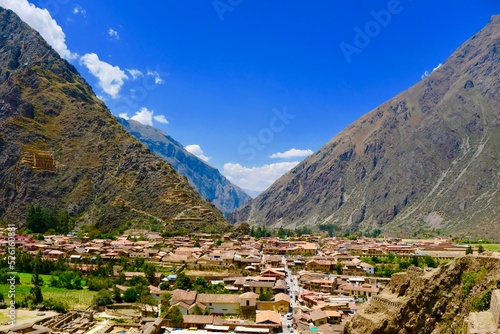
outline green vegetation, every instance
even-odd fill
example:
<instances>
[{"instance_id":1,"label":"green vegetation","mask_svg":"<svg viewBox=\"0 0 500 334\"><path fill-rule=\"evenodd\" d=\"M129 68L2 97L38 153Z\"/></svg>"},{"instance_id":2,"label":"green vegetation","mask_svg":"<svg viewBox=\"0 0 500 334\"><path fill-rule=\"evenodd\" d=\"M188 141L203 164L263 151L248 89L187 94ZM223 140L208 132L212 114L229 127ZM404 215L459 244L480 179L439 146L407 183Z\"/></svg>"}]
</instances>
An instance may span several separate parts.
<instances>
[{"instance_id":1,"label":"green vegetation","mask_svg":"<svg viewBox=\"0 0 500 334\"><path fill-rule=\"evenodd\" d=\"M178 307L174 306L175 307L171 307L169 311L167 313L166 318L169 319L172 326L177 327L181 326L183 322L183 316L181 312Z\"/></svg>"},{"instance_id":2,"label":"green vegetation","mask_svg":"<svg viewBox=\"0 0 500 334\"><path fill-rule=\"evenodd\" d=\"M492 288L490 288L484 292L473 297L470 302L469 305L471 311L478 312L488 310L490 307L491 298L492 292Z\"/></svg>"},{"instance_id":3,"label":"green vegetation","mask_svg":"<svg viewBox=\"0 0 500 334\"><path fill-rule=\"evenodd\" d=\"M467 297L476 283L482 281L485 277L487 273L487 269L483 268L482 268L478 271L471 271L463 273L462 278L461 276L462 290L462 297Z\"/></svg>"},{"instance_id":4,"label":"green vegetation","mask_svg":"<svg viewBox=\"0 0 500 334\"><path fill-rule=\"evenodd\" d=\"M38 205L28 207L28 212L26 218L26 226L29 231L42 234L47 232L60 234L64 234L71 231L74 227L74 221L72 220L67 212L61 212L54 208L44 208Z\"/></svg>"},{"instance_id":5,"label":"green vegetation","mask_svg":"<svg viewBox=\"0 0 500 334\"><path fill-rule=\"evenodd\" d=\"M259 296L259 301L271 301L274 296L273 292L272 291L268 291L265 293L260 293Z\"/></svg>"},{"instance_id":6,"label":"green vegetation","mask_svg":"<svg viewBox=\"0 0 500 334\"><path fill-rule=\"evenodd\" d=\"M99 306L104 306L113 304L113 296L112 292L106 289L102 289L95 295L93 300L91 304Z\"/></svg>"},{"instance_id":7,"label":"green vegetation","mask_svg":"<svg viewBox=\"0 0 500 334\"><path fill-rule=\"evenodd\" d=\"M428 255L423 256L419 256L415 255L410 257L399 257L392 253L391 253L386 256L380 257L376 256L368 257L360 257L361 260L374 266L374 271L375 275L382 277L389 277L395 273L404 271L413 265L417 267L424 268L428 267L431 268L436 268L442 261L437 260L432 257Z\"/></svg>"},{"instance_id":8,"label":"green vegetation","mask_svg":"<svg viewBox=\"0 0 500 334\"><path fill-rule=\"evenodd\" d=\"M495 252L500 252L500 244L486 244L482 246L485 248L483 249Z\"/></svg>"},{"instance_id":9,"label":"green vegetation","mask_svg":"<svg viewBox=\"0 0 500 334\"><path fill-rule=\"evenodd\" d=\"M469 246L466 248L465 254L468 255L473 254L473 250L471 245L467 245Z\"/></svg>"},{"instance_id":10,"label":"green vegetation","mask_svg":"<svg viewBox=\"0 0 500 334\"><path fill-rule=\"evenodd\" d=\"M467 272L462 275L461 281L462 285L462 295L464 298L468 296L470 292L476 281L477 276L477 272Z\"/></svg>"}]
</instances>

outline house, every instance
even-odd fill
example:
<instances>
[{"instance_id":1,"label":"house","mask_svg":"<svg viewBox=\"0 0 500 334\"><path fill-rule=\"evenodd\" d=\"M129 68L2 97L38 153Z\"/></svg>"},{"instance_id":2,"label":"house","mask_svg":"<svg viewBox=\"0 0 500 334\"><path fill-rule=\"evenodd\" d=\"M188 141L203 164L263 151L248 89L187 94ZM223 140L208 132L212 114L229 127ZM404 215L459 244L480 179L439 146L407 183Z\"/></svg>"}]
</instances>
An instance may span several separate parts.
<instances>
[{"instance_id":1,"label":"house","mask_svg":"<svg viewBox=\"0 0 500 334\"><path fill-rule=\"evenodd\" d=\"M349 283L347 283L339 286L338 290L342 293L350 296L357 297L365 297L363 298L368 299L370 298L374 295L378 294L379 290L378 287L366 283L361 285Z\"/></svg>"},{"instance_id":2,"label":"house","mask_svg":"<svg viewBox=\"0 0 500 334\"><path fill-rule=\"evenodd\" d=\"M327 323L328 319L326 312L320 309L316 309L310 313L310 316L311 320L316 327Z\"/></svg>"},{"instance_id":3,"label":"house","mask_svg":"<svg viewBox=\"0 0 500 334\"><path fill-rule=\"evenodd\" d=\"M197 292L195 291L191 291L179 289L176 289L172 291L172 293L170 303L170 305L173 305L177 303L182 302L189 306L193 304L197 298Z\"/></svg>"},{"instance_id":4,"label":"house","mask_svg":"<svg viewBox=\"0 0 500 334\"><path fill-rule=\"evenodd\" d=\"M306 263L306 270L311 271L322 272L326 272L328 273L334 270L336 262L335 261L327 260L314 259L307 262Z\"/></svg>"},{"instance_id":5,"label":"house","mask_svg":"<svg viewBox=\"0 0 500 334\"><path fill-rule=\"evenodd\" d=\"M214 319L214 315L183 315L183 328L194 328L203 329L208 325L209 325L213 324Z\"/></svg>"},{"instance_id":6,"label":"house","mask_svg":"<svg viewBox=\"0 0 500 334\"><path fill-rule=\"evenodd\" d=\"M342 317L342 313L332 310L326 310L324 311L327 316L327 320L329 324L340 324L341 322Z\"/></svg>"},{"instance_id":7,"label":"house","mask_svg":"<svg viewBox=\"0 0 500 334\"><path fill-rule=\"evenodd\" d=\"M374 273L374 266L371 265L367 263L363 262L362 262L358 265L369 275L373 275Z\"/></svg>"},{"instance_id":8,"label":"house","mask_svg":"<svg viewBox=\"0 0 500 334\"><path fill-rule=\"evenodd\" d=\"M287 292L287 288L286 283L284 280L280 279L278 280L277 280L273 288L274 293L285 293Z\"/></svg>"},{"instance_id":9,"label":"house","mask_svg":"<svg viewBox=\"0 0 500 334\"><path fill-rule=\"evenodd\" d=\"M283 272L273 269L265 269L267 270L263 270L260 274L260 276L265 277L274 277L278 279L284 279L286 276L287 275Z\"/></svg>"},{"instance_id":10,"label":"house","mask_svg":"<svg viewBox=\"0 0 500 334\"><path fill-rule=\"evenodd\" d=\"M210 314L219 315L235 315L239 314L240 310L241 302L245 307L247 299L241 299L239 295L227 294L198 294L196 301L197 303L204 304L209 310Z\"/></svg>"},{"instance_id":11,"label":"house","mask_svg":"<svg viewBox=\"0 0 500 334\"><path fill-rule=\"evenodd\" d=\"M256 307L257 300L259 297L259 295L255 293L251 292L247 292L245 293L240 295L240 304L241 306Z\"/></svg>"},{"instance_id":12,"label":"house","mask_svg":"<svg viewBox=\"0 0 500 334\"><path fill-rule=\"evenodd\" d=\"M256 319L255 324L260 324L281 325L281 321L280 314L274 311L260 311L256 313Z\"/></svg>"},{"instance_id":13,"label":"house","mask_svg":"<svg viewBox=\"0 0 500 334\"><path fill-rule=\"evenodd\" d=\"M286 294L282 293L278 293L280 294L275 295L272 301L257 301L257 310L264 310L273 311L281 313L285 313L288 312L290 305L290 297Z\"/></svg>"},{"instance_id":14,"label":"house","mask_svg":"<svg viewBox=\"0 0 500 334\"><path fill-rule=\"evenodd\" d=\"M258 281L246 281L244 285L244 291L251 291L255 293L260 294L272 293L272 291L274 287L274 282Z\"/></svg>"},{"instance_id":15,"label":"house","mask_svg":"<svg viewBox=\"0 0 500 334\"><path fill-rule=\"evenodd\" d=\"M330 279L332 280L326 279L314 279L309 282L309 288L314 291L323 292L331 292L335 289L337 284L337 280L335 279Z\"/></svg>"}]
</instances>

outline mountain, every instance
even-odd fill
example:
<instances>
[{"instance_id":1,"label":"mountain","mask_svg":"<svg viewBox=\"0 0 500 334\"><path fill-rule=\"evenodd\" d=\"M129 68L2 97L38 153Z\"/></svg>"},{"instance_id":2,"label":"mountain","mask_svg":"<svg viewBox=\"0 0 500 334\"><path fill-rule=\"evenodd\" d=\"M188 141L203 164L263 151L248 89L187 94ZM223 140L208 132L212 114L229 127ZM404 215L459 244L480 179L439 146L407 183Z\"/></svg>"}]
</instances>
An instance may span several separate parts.
<instances>
[{"instance_id":1,"label":"mountain","mask_svg":"<svg viewBox=\"0 0 500 334\"><path fill-rule=\"evenodd\" d=\"M211 229L219 231L225 228L226 222L221 212L203 198L167 163L156 156L137 140L127 133L72 65L63 59L43 40L39 34L24 23L11 11L0 8L0 221L23 224L28 207L37 204L66 211L81 224L94 224L103 230L110 230L128 222L138 224L160 224L169 228L182 226L191 230Z\"/></svg>"},{"instance_id":2,"label":"mountain","mask_svg":"<svg viewBox=\"0 0 500 334\"><path fill-rule=\"evenodd\" d=\"M500 238L500 107L499 77L500 49L500 16L497 15L481 30L456 50L443 65L418 83L366 114L342 131L319 150L279 179L268 189L230 215L230 221L292 228L327 224L339 231L373 233L384 232L401 236L443 233L467 237Z\"/></svg>"},{"instance_id":3,"label":"mountain","mask_svg":"<svg viewBox=\"0 0 500 334\"><path fill-rule=\"evenodd\" d=\"M127 131L144 144L155 154L166 161L180 174L187 177L190 183L198 192L201 196L209 201L225 214L228 214L252 198L243 191L243 190L234 185L221 174L218 170L184 149L182 145L167 134L156 128L148 125L144 125L137 121L120 118L119 122L124 126Z\"/></svg>"}]
</instances>

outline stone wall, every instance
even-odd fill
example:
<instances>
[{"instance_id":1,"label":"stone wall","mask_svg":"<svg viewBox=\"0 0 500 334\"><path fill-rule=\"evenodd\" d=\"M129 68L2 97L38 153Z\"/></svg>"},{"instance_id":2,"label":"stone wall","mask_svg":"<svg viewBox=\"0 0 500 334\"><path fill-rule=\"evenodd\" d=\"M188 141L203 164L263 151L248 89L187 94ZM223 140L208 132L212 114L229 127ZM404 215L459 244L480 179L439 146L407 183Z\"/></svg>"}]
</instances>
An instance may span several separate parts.
<instances>
[{"instance_id":1,"label":"stone wall","mask_svg":"<svg viewBox=\"0 0 500 334\"><path fill-rule=\"evenodd\" d=\"M500 324L500 290L493 290L491 298L490 309L490 311L493 315L496 324Z\"/></svg>"}]
</instances>

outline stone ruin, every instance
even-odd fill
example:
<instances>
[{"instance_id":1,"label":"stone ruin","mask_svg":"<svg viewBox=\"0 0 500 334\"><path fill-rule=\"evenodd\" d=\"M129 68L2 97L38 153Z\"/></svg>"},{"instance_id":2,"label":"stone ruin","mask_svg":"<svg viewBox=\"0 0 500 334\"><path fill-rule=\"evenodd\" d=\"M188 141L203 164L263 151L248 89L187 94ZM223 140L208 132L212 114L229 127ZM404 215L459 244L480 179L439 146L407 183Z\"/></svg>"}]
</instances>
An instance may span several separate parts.
<instances>
[{"instance_id":1,"label":"stone ruin","mask_svg":"<svg viewBox=\"0 0 500 334\"><path fill-rule=\"evenodd\" d=\"M20 161L21 164L28 164L32 166L34 170L47 171L56 171L56 163L53 152L45 151L38 151L36 152L24 151Z\"/></svg>"}]
</instances>

